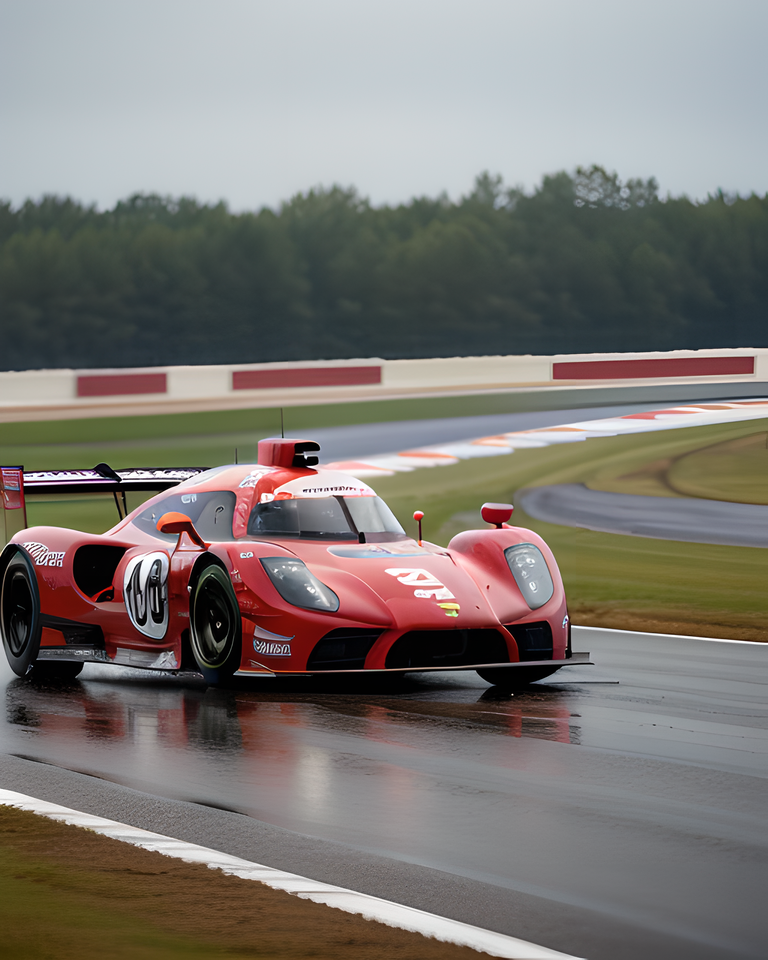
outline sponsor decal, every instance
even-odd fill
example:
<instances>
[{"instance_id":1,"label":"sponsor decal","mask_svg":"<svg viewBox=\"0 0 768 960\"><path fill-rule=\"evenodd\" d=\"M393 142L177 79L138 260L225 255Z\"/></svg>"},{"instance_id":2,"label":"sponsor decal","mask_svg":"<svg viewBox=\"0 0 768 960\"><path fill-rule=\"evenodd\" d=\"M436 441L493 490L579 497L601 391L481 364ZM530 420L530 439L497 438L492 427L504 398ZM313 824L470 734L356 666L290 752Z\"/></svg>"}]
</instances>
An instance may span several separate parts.
<instances>
[{"instance_id":1,"label":"sponsor decal","mask_svg":"<svg viewBox=\"0 0 768 960\"><path fill-rule=\"evenodd\" d=\"M261 467L250 472L239 484L239 488L251 488L256 486L261 478L271 473L272 473L274 468L270 467Z\"/></svg>"},{"instance_id":2,"label":"sponsor decal","mask_svg":"<svg viewBox=\"0 0 768 960\"><path fill-rule=\"evenodd\" d=\"M251 550L247 552L241 552L240 554L240 558L243 559L248 559L253 558L254 554Z\"/></svg>"},{"instance_id":3,"label":"sponsor decal","mask_svg":"<svg viewBox=\"0 0 768 960\"><path fill-rule=\"evenodd\" d=\"M167 630L169 618L167 584L170 563L167 554L158 551L134 558L127 565L124 577L124 599L129 618L138 631L154 640L163 638Z\"/></svg>"},{"instance_id":4,"label":"sponsor decal","mask_svg":"<svg viewBox=\"0 0 768 960\"><path fill-rule=\"evenodd\" d=\"M271 641L254 638L253 647L256 653L262 656L277 657L291 657L291 644L288 642L281 642Z\"/></svg>"},{"instance_id":5,"label":"sponsor decal","mask_svg":"<svg viewBox=\"0 0 768 960\"><path fill-rule=\"evenodd\" d=\"M460 609L460 605L457 603L439 603L438 606L445 611L445 615L452 618L457 618L459 614Z\"/></svg>"},{"instance_id":6,"label":"sponsor decal","mask_svg":"<svg viewBox=\"0 0 768 960\"><path fill-rule=\"evenodd\" d=\"M314 476L297 477L278 487L275 492L277 500L284 496L302 498L325 498L333 496L367 496L376 497L375 492L365 484L348 475L340 472L323 470Z\"/></svg>"},{"instance_id":7,"label":"sponsor decal","mask_svg":"<svg viewBox=\"0 0 768 960\"><path fill-rule=\"evenodd\" d=\"M65 555L65 551L51 551L46 545L36 542L24 542L20 544L25 548L32 558L37 566L58 567L62 567Z\"/></svg>"},{"instance_id":8,"label":"sponsor decal","mask_svg":"<svg viewBox=\"0 0 768 960\"><path fill-rule=\"evenodd\" d=\"M314 487L308 487L302 488L301 492L306 495L317 495L328 494L332 495L345 494L360 494L362 488L358 486L348 485L334 485L336 486Z\"/></svg>"},{"instance_id":9,"label":"sponsor decal","mask_svg":"<svg viewBox=\"0 0 768 960\"><path fill-rule=\"evenodd\" d=\"M455 596L444 584L428 571L420 568L387 568L386 573L397 578L399 582L405 585L414 587L414 596L418 598L440 600L454 600Z\"/></svg>"},{"instance_id":10,"label":"sponsor decal","mask_svg":"<svg viewBox=\"0 0 768 960\"><path fill-rule=\"evenodd\" d=\"M193 503L197 501L197 494L183 494L181 498L182 503L186 504Z\"/></svg>"}]
</instances>

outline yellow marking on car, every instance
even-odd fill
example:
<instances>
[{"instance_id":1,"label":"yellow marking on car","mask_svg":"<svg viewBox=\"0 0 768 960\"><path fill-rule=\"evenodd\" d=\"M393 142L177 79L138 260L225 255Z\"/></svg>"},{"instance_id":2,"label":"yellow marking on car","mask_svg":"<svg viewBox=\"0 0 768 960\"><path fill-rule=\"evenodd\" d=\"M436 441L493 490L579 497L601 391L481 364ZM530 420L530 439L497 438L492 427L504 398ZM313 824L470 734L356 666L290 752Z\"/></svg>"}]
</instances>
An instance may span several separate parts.
<instances>
[{"instance_id":1,"label":"yellow marking on car","mask_svg":"<svg viewBox=\"0 0 768 960\"><path fill-rule=\"evenodd\" d=\"M457 603L439 603L438 606L444 610L446 616L451 617L458 617L460 608L460 605Z\"/></svg>"}]
</instances>

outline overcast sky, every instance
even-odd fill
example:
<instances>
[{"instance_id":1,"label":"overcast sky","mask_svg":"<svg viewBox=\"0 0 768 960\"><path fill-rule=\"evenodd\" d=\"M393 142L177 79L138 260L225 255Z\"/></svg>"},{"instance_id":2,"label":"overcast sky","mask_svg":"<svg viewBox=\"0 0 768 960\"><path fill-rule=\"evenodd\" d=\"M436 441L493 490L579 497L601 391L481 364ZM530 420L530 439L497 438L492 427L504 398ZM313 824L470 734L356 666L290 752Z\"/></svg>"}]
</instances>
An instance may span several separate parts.
<instances>
[{"instance_id":1,"label":"overcast sky","mask_svg":"<svg viewBox=\"0 0 768 960\"><path fill-rule=\"evenodd\" d=\"M475 175L485 169L502 174L507 184L533 188L545 173L598 162L626 177L656 175L663 191L700 198L716 190L768 193L768 2L761 0L326 0L0 0L0 196L15 203L47 193L68 194L104 208L136 191L194 195L204 201L226 200L234 210L273 205L316 184L354 185L376 204L447 191L454 198L470 190Z\"/></svg>"}]
</instances>

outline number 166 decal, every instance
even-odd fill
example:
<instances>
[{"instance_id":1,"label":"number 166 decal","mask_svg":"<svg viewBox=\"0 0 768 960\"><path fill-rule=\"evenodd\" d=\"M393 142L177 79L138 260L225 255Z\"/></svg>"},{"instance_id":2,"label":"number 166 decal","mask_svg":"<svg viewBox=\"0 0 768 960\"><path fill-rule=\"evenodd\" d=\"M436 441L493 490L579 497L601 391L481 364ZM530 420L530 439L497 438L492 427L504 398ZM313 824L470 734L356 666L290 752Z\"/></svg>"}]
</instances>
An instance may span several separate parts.
<instances>
[{"instance_id":1,"label":"number 166 decal","mask_svg":"<svg viewBox=\"0 0 768 960\"><path fill-rule=\"evenodd\" d=\"M141 633L153 639L162 639L165 635L168 625L168 606L167 583L169 568L169 560L167 554L160 552L154 552L131 560L127 566L124 579L124 596L126 606L131 622Z\"/></svg>"}]
</instances>

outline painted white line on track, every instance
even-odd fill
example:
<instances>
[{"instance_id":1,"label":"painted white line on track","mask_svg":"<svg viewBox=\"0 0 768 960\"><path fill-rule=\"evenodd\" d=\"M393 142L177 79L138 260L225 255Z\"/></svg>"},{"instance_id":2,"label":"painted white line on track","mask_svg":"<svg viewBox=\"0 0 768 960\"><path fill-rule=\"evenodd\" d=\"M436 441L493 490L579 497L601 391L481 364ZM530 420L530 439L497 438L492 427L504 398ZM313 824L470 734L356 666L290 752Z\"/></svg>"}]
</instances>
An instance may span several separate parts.
<instances>
[{"instance_id":1,"label":"painted white line on track","mask_svg":"<svg viewBox=\"0 0 768 960\"><path fill-rule=\"evenodd\" d=\"M54 820L81 827L124 842L188 862L199 863L243 879L255 880L275 889L395 927L511 960L580 960L575 957L525 941L354 891L316 881L190 843L178 840L118 822L84 813L8 790L0 789L0 804L27 810Z\"/></svg>"},{"instance_id":2,"label":"painted white line on track","mask_svg":"<svg viewBox=\"0 0 768 960\"><path fill-rule=\"evenodd\" d=\"M612 628L572 624L572 630L584 635L584 639L589 642L590 638L589 633L593 636L604 633L613 634L618 638L631 636L635 637L668 640L687 640L699 642L743 645L743 646L768 650L768 644L764 641L753 641L706 637L691 635L681 635L627 630Z\"/></svg>"}]
</instances>

